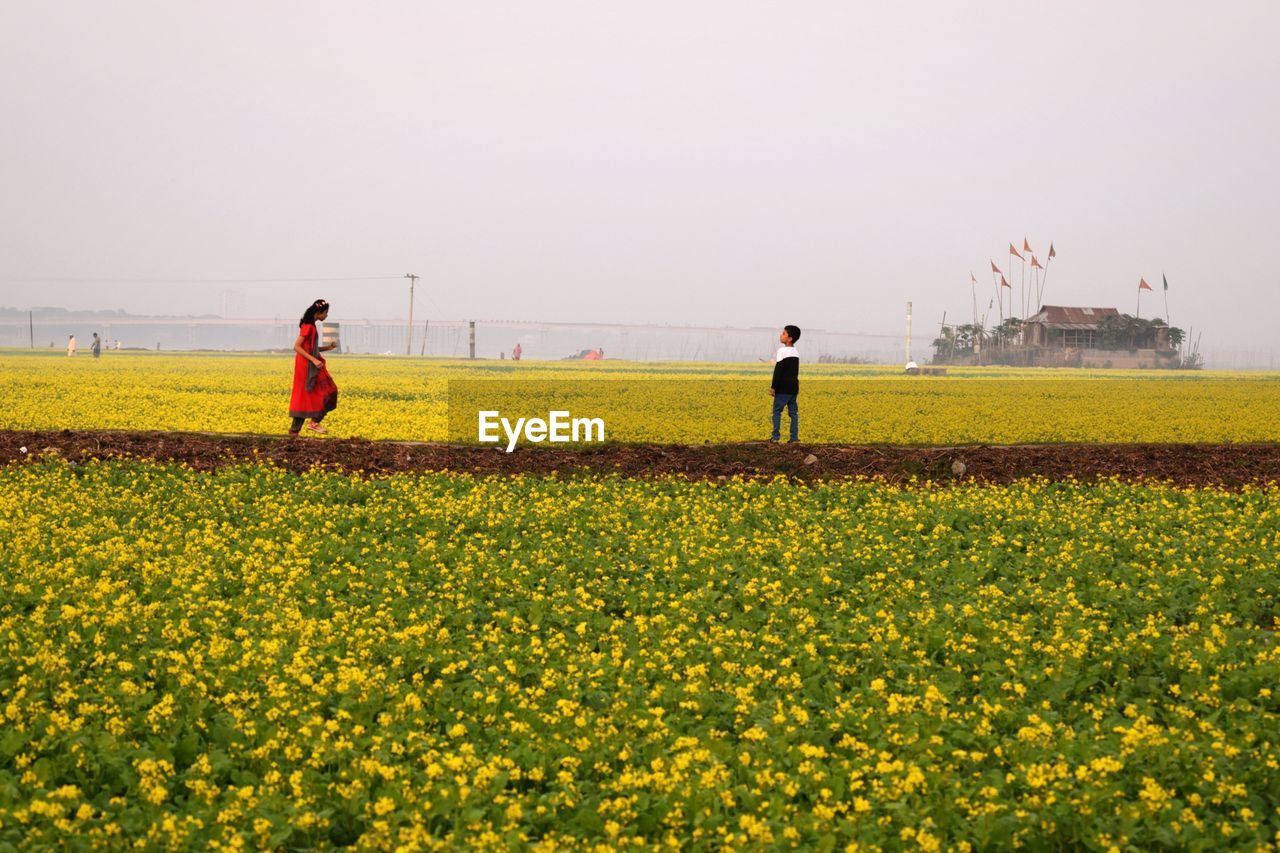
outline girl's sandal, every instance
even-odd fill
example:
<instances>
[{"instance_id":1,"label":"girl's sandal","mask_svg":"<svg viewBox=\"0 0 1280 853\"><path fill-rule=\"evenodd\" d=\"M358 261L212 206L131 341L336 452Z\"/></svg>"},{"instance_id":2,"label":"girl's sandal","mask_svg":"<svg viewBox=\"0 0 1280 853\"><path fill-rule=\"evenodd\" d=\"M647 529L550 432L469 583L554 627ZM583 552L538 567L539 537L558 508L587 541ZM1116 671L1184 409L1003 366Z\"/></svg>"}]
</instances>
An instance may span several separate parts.
<instances>
[{"instance_id":1,"label":"girl's sandal","mask_svg":"<svg viewBox=\"0 0 1280 853\"><path fill-rule=\"evenodd\" d=\"M309 422L305 428L314 433L321 434L327 434L327 430L320 424L313 422Z\"/></svg>"}]
</instances>

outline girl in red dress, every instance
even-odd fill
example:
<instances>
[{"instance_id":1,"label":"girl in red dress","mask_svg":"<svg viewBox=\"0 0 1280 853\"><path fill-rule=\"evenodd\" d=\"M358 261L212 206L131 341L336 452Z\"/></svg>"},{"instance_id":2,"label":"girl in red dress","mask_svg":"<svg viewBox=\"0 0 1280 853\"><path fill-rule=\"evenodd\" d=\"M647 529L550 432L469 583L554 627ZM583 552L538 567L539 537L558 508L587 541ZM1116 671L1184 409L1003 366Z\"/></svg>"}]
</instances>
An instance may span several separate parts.
<instances>
[{"instance_id":1,"label":"girl in red dress","mask_svg":"<svg viewBox=\"0 0 1280 853\"><path fill-rule=\"evenodd\" d=\"M320 345L317 323L327 319L330 305L324 299L317 299L305 312L300 321L300 331L294 345L295 365L290 410L292 421L290 436L298 436L305 420L310 419L307 430L321 434L328 432L319 422L337 406L337 387L327 370L326 363L319 353L335 348L336 344Z\"/></svg>"}]
</instances>

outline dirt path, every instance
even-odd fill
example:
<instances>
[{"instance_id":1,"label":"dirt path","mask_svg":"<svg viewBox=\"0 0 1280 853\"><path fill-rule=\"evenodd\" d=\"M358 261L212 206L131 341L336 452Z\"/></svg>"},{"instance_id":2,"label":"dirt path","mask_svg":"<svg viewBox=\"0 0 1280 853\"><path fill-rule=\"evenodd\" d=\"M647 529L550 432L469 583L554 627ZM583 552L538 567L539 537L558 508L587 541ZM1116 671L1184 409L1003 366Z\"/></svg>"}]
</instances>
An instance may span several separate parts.
<instances>
[{"instance_id":1,"label":"dirt path","mask_svg":"<svg viewBox=\"0 0 1280 853\"><path fill-rule=\"evenodd\" d=\"M569 474L583 470L639 476L681 475L702 479L734 476L791 476L803 479L833 479L863 476L901 482L909 480L1005 482L1033 476L1083 479L1116 476L1126 479L1154 478L1184 485L1267 483L1280 482L1280 444L1192 445L1062 445L950 447L946 448L745 443L722 445L612 445L579 449L520 448L509 454L496 449L432 444L331 439L151 432L74 431L0 431L0 463L21 463L51 450L70 460L125 457L181 462L203 471L243 461L269 461L299 472L317 465L364 472L434 471L445 470L479 473Z\"/></svg>"}]
</instances>

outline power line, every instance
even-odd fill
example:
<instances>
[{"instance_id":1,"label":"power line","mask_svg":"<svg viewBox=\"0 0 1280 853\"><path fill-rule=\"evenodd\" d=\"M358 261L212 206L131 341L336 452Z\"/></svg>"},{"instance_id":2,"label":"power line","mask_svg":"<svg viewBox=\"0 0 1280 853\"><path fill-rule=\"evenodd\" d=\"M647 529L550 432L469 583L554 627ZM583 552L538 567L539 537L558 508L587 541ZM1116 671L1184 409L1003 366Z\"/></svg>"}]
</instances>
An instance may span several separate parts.
<instances>
[{"instance_id":1,"label":"power line","mask_svg":"<svg viewBox=\"0 0 1280 853\"><path fill-rule=\"evenodd\" d=\"M283 283L310 283L355 281L400 280L402 276L386 276L336 277L288 278L265 278L243 279L227 278L217 279L173 278L102 278L12 277L0 278L0 283L12 284L29 283L81 283L104 284L138 283L151 284L177 283L210 284Z\"/></svg>"}]
</instances>

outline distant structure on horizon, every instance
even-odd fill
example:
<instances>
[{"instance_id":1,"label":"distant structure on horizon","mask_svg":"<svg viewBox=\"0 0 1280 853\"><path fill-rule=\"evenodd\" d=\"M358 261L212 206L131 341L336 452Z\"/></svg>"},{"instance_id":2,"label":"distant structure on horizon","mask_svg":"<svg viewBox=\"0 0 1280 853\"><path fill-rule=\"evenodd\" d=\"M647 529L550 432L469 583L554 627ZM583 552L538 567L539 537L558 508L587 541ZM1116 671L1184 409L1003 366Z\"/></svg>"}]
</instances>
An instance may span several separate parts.
<instances>
[{"instance_id":1,"label":"distant structure on horizon","mask_svg":"<svg viewBox=\"0 0 1280 853\"><path fill-rule=\"evenodd\" d=\"M1095 349L1099 336L1099 327L1104 318L1119 318L1121 313L1115 308L1043 306L1039 312L1027 318L1023 325L1026 346L1067 350L1080 350Z\"/></svg>"},{"instance_id":2,"label":"distant structure on horizon","mask_svg":"<svg viewBox=\"0 0 1280 853\"><path fill-rule=\"evenodd\" d=\"M1168 325L1161 318L1143 319L1124 314L1114 307L1046 306L1024 320L1009 318L991 331L970 325L943 326L939 337L934 340L934 363L962 365L1006 364L1010 365L1129 369L1198 368L1204 366L1198 352L1183 353L1184 332Z\"/></svg>"}]
</instances>

